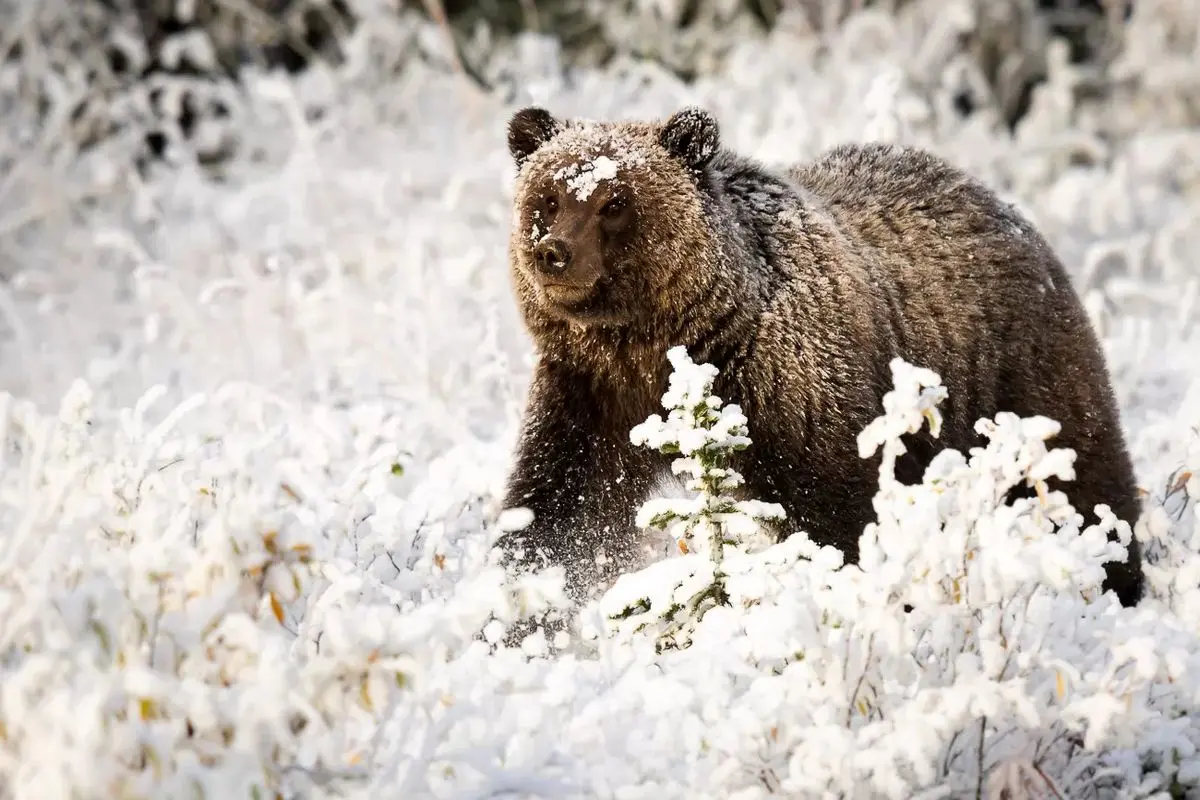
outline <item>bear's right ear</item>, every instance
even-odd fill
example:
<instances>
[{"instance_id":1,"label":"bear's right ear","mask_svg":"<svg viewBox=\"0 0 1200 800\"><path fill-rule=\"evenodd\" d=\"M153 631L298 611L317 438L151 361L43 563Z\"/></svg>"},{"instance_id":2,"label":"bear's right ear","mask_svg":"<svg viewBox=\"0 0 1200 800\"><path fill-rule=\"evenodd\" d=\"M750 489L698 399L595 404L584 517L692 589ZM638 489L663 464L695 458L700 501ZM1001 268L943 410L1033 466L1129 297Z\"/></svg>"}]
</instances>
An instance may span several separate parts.
<instances>
[{"instance_id":1,"label":"bear's right ear","mask_svg":"<svg viewBox=\"0 0 1200 800\"><path fill-rule=\"evenodd\" d=\"M539 107L527 107L516 112L509 121L507 139L510 153L519 167L539 148L551 139L559 131L559 124L547 110Z\"/></svg>"}]
</instances>

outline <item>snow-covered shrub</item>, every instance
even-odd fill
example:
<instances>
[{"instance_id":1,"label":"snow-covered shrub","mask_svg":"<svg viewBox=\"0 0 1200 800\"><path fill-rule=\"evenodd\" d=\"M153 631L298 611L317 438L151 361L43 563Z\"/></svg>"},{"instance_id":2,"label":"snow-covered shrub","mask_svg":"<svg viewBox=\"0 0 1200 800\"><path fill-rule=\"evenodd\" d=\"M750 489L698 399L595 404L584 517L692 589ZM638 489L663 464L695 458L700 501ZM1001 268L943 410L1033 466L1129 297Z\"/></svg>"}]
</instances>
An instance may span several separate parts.
<instances>
[{"instance_id":1,"label":"snow-covered shrub","mask_svg":"<svg viewBox=\"0 0 1200 800\"><path fill-rule=\"evenodd\" d=\"M917 487L896 485L889 468L902 434L936 418L937 376L897 363L884 416L863 435L864 452L883 445L878 525L866 531L861 565L844 568L838 551L814 547L803 533L759 551L730 546L722 565L728 601L695 621L689 648L656 653L652 635L595 639L596 657L546 659L531 641L522 652L496 647L520 593L531 610L560 598L557 585L533 575L514 588L486 556L496 527L486 506L491 469L478 448L450 451L405 493L404 419L377 405L303 410L246 386L231 385L160 414L161 388L116 416L96 409L85 384L75 384L54 415L6 397L0 503L4 540L0 770L8 796L255 796L405 797L512 791L576 796L639 788L648 796L809 794L896 797L1030 784L1075 797L1083 786L1195 784L1197 630L1170 610L1132 611L1089 596L1118 545L1107 544L1102 525L1079 531L1057 493L1004 505L1004 486L1069 472L1069 454L1046 449L1047 421L1002 419L987 427L992 442L969 457L946 454ZM742 436L730 411L709 400L711 373L675 353L681 378L671 405L732 423L725 444ZM686 449L711 443L711 427L690 427L678 416L662 423ZM649 568L628 582L668 586L669 568L704 552L702 536L693 552Z\"/></svg>"},{"instance_id":2,"label":"snow-covered shrub","mask_svg":"<svg viewBox=\"0 0 1200 800\"><path fill-rule=\"evenodd\" d=\"M407 508L394 493L405 457L393 438L399 421L365 405L348 412L321 408L307 415L251 389L229 384L210 397L196 396L152 422L163 388L148 392L135 409L98 420L87 384L78 381L63 399L58 415L45 415L5 394L0 405L2 442L0 578L0 784L3 797L250 797L287 796L364 780L377 768L378 726L400 713L439 703L442 691L429 688L430 671L476 647L479 630L513 620L515 594L530 612L542 608L542 581L532 577L512 586L498 567L485 564L490 524L483 509ZM405 517L414 510L436 517L436 522Z\"/></svg>"},{"instance_id":3,"label":"snow-covered shrub","mask_svg":"<svg viewBox=\"0 0 1200 800\"><path fill-rule=\"evenodd\" d=\"M1101 506L1101 522L1085 527L1063 492L1046 490L1047 478L1072 479L1074 452L1048 446L1059 425L1050 419L1002 414L977 426L989 443L966 454L946 449L934 460L919 485L897 483L892 467L905 448L900 438L927 423L935 434L940 424L937 405L947 396L936 374L896 360L891 364L896 388L884 397L884 414L862 432L859 442L863 458L883 448L875 521L863 532L859 564L843 567L840 552L814 546L802 532L761 552L732 555L723 562L728 605L715 607L694 624L688 650L661 655L656 664L671 682L705 687L706 704L725 718L707 745L728 758L722 791L754 796L832 793L850 796L909 797L942 791L958 797L978 790L1068 797L1110 786L1122 796L1151 796L1156 791L1200 791L1200 722L1192 716L1200 667L1197 630L1175 614L1123 609L1112 596L1097 596L1106 561L1122 557L1131 530ZM605 612L635 604L637 591L648 584L658 590L641 605L662 613L688 557L683 555L621 579L597 606ZM1022 483L1036 488L1036 497L1005 501L1008 490ZM677 357L676 369L689 377L698 368ZM1116 527L1121 543L1107 539Z\"/></svg>"},{"instance_id":4,"label":"snow-covered shrub","mask_svg":"<svg viewBox=\"0 0 1200 800\"><path fill-rule=\"evenodd\" d=\"M1160 484L1147 494L1144 512L1138 526L1138 533L1143 545L1148 596L1183 620L1191 622L1192 631L1200 635L1200 536L1200 385L1196 385L1182 404L1183 409L1192 411L1190 418L1181 413L1173 424L1164 425L1164 435L1172 436L1179 466L1168 473Z\"/></svg>"}]
</instances>

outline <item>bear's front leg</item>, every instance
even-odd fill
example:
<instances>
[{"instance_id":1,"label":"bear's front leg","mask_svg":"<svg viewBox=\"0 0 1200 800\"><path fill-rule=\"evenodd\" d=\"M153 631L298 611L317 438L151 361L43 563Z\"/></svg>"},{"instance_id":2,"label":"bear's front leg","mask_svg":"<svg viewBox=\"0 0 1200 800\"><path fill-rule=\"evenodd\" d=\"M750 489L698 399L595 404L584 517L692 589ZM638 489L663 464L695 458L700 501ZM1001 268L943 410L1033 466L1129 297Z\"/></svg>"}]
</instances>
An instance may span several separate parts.
<instances>
[{"instance_id":1,"label":"bear's front leg","mask_svg":"<svg viewBox=\"0 0 1200 800\"><path fill-rule=\"evenodd\" d=\"M524 508L533 513L532 520L524 529L506 534L497 544L513 563L523 568L561 565L571 574L581 569L580 561L586 561L586 543L578 529L595 443L595 410L587 407L588 388L579 382L567 367L544 361L538 365L530 387L513 469L509 477L504 500L504 509Z\"/></svg>"},{"instance_id":2,"label":"bear's front leg","mask_svg":"<svg viewBox=\"0 0 1200 800\"><path fill-rule=\"evenodd\" d=\"M526 508L534 515L531 522L523 529L505 534L496 545L505 553L506 562L522 570L561 566L565 569L567 594L574 603L581 603L627 568L640 566L637 549L640 539L634 526L637 504L644 498L649 482L650 464L647 455L636 452L619 426L607 426L606 403L599 402L589 381L564 364L543 360L538 366L530 388L513 470L507 485L504 502L505 509ZM603 564L596 560L603 553Z\"/></svg>"}]
</instances>

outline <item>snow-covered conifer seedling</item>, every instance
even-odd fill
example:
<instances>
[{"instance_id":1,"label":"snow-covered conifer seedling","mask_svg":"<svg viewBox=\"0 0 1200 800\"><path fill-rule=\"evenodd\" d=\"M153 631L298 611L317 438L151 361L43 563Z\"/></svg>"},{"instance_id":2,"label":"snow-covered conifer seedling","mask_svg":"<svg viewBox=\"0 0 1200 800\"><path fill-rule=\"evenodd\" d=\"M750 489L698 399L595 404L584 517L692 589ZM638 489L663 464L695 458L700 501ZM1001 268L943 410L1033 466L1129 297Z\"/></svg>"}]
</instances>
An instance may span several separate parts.
<instances>
[{"instance_id":1,"label":"snow-covered conifer seedling","mask_svg":"<svg viewBox=\"0 0 1200 800\"><path fill-rule=\"evenodd\" d=\"M662 404L668 413L666 419L656 413L630 431L631 443L679 457L672 462L673 474L688 476L684 487L696 495L687 499L655 498L643 503L636 516L637 527L664 530L673 537L681 554L695 556L687 561L689 572L685 579L674 584L674 591L638 597L611 617L619 622L631 623L636 631L653 624L659 629L659 647L687 645L689 631L712 607L729 604L724 567L725 546L752 548L762 532L761 521L780 520L786 516L781 505L753 500L737 500L729 493L743 485L742 476L729 465L732 454L750 447L746 418L738 405L723 405L712 389L719 370L709 364L695 364L681 345L668 350L667 356L673 368Z\"/></svg>"}]
</instances>

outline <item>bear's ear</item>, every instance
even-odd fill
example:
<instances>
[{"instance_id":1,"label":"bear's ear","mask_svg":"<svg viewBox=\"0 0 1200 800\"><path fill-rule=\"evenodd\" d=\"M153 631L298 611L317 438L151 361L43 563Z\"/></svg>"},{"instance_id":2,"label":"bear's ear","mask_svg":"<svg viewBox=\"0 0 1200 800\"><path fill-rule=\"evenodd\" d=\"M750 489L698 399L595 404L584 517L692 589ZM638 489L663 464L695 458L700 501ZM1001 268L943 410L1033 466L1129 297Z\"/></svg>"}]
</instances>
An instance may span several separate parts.
<instances>
[{"instance_id":1,"label":"bear's ear","mask_svg":"<svg viewBox=\"0 0 1200 800\"><path fill-rule=\"evenodd\" d=\"M508 146L511 154L519 167L539 148L551 139L559 131L559 124L547 110L539 107L527 107L516 112L509 121L507 136Z\"/></svg>"},{"instance_id":2,"label":"bear's ear","mask_svg":"<svg viewBox=\"0 0 1200 800\"><path fill-rule=\"evenodd\" d=\"M659 135L659 141L664 148L674 156L682 160L689 168L700 169L710 161L719 149L719 127L717 121L709 112L697 107L687 107L674 113L664 124Z\"/></svg>"}]
</instances>

